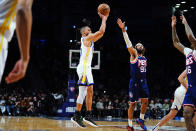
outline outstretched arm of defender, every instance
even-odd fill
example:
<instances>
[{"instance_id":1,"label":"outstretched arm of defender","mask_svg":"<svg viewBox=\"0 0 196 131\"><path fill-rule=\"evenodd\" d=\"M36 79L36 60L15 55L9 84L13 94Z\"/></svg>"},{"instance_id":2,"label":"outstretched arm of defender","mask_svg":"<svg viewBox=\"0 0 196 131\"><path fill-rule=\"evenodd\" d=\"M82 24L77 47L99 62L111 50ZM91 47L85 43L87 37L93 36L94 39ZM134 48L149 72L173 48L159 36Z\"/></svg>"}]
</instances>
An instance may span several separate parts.
<instances>
[{"instance_id":1,"label":"outstretched arm of defender","mask_svg":"<svg viewBox=\"0 0 196 131\"><path fill-rule=\"evenodd\" d=\"M189 25L188 24L188 23L185 17L184 16L183 14L181 17L183 25L184 23L186 34L189 40L192 45L196 46L196 39Z\"/></svg>"},{"instance_id":2,"label":"outstretched arm of defender","mask_svg":"<svg viewBox=\"0 0 196 131\"><path fill-rule=\"evenodd\" d=\"M184 49L185 47L181 44L176 31L176 17L174 16L172 16L172 22L171 27L172 25L172 35L173 43L174 47L178 49L180 52L184 54Z\"/></svg>"},{"instance_id":3,"label":"outstretched arm of defender","mask_svg":"<svg viewBox=\"0 0 196 131\"><path fill-rule=\"evenodd\" d=\"M127 46L128 50L130 54L131 55L136 56L137 54L137 52L135 48L133 48L132 44L125 29L125 22L122 22L121 19L118 18L117 22L119 26L122 30L124 39Z\"/></svg>"},{"instance_id":4,"label":"outstretched arm of defender","mask_svg":"<svg viewBox=\"0 0 196 131\"><path fill-rule=\"evenodd\" d=\"M186 71L185 69L180 75L178 78L178 81L186 88L188 88L188 86L185 79L187 78Z\"/></svg>"},{"instance_id":5,"label":"outstretched arm of defender","mask_svg":"<svg viewBox=\"0 0 196 131\"><path fill-rule=\"evenodd\" d=\"M31 9L33 1L34 0L18 0L18 3L16 13L16 30L20 52L21 57L19 61L18 60L13 69L6 78L6 82L8 83L12 83L17 81L21 79L25 76L27 67L29 60L30 54L29 56L30 45L30 41L32 22L32 13Z\"/></svg>"},{"instance_id":6,"label":"outstretched arm of defender","mask_svg":"<svg viewBox=\"0 0 196 131\"><path fill-rule=\"evenodd\" d=\"M91 41L86 43L90 43L88 44L90 45L86 44L88 45L86 46L90 46L91 43L90 42L94 41L92 42L94 42L98 41L102 36L103 38L103 36L105 32L106 27L106 23L108 16L105 16L101 14L98 12L99 16L101 17L102 21L99 31L95 32L96 33L89 34L85 40L87 41Z\"/></svg>"}]
</instances>

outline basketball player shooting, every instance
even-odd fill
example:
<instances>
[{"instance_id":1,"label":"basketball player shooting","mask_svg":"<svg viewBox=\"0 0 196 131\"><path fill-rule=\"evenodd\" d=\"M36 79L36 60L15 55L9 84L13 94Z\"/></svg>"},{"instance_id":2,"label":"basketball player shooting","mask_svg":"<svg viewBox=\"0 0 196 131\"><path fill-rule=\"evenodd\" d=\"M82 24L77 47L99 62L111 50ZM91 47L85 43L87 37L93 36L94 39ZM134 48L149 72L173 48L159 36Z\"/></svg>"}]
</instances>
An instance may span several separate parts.
<instances>
[{"instance_id":1,"label":"basketball player shooting","mask_svg":"<svg viewBox=\"0 0 196 131\"><path fill-rule=\"evenodd\" d=\"M79 64L77 68L77 72L79 79L78 83L79 87L79 94L76 103L77 103L76 107L76 111L74 117L71 118L71 121L81 128L85 128L86 127L83 123L82 120L83 120L87 123L94 127L98 127L96 123L92 120L91 112L92 108L93 86L94 82L92 74L91 64L93 56L94 46L94 42L98 41L104 35L106 27L106 23L108 16L108 15L105 16L98 12L99 15L102 20L102 23L98 32L92 33L90 27L86 26L81 28L81 30L80 31L82 36L81 41L81 51L80 60ZM85 99L86 96L86 107L87 113L86 111L86 116L82 119L81 112L82 106Z\"/></svg>"},{"instance_id":2,"label":"basketball player shooting","mask_svg":"<svg viewBox=\"0 0 196 131\"><path fill-rule=\"evenodd\" d=\"M181 109L185 95L187 91L188 86L188 82L186 74L186 70L184 70L180 75L178 78L178 81L182 84L175 90L174 97L174 101L171 107L171 109L169 113L161 119L161 121L151 130L154 131L158 131L160 127L167 123L167 122L175 117L180 109ZM194 115L193 122L194 120L194 124L196 127L196 115Z\"/></svg>"},{"instance_id":3,"label":"basketball player shooting","mask_svg":"<svg viewBox=\"0 0 196 131\"><path fill-rule=\"evenodd\" d=\"M144 123L144 117L147 109L148 103L149 92L147 84L146 75L147 60L144 56L145 49L143 45L140 43L136 44L135 48L133 47L131 42L125 29L125 22L122 22L121 19L118 19L117 22L119 26L122 30L124 39L127 46L128 50L130 54L130 59L131 77L129 87L130 105L129 109L128 110L128 129L129 131L133 131L134 130L133 125L132 123L134 110L137 103L139 99L140 99L142 103L141 108L140 114L140 118L135 121L145 130L147 130L147 129Z\"/></svg>"},{"instance_id":4,"label":"basketball player shooting","mask_svg":"<svg viewBox=\"0 0 196 131\"><path fill-rule=\"evenodd\" d=\"M30 56L29 57L30 39L31 34L32 18L32 14L31 9L33 1L34 0L2 0L0 3L0 83L1 81L4 70L7 57L8 49L8 42L11 40L14 33L16 27L16 30L20 51L20 58L16 63L13 69L6 78L6 82L9 84L17 81L23 78L25 75Z\"/></svg>"},{"instance_id":5,"label":"basketball player shooting","mask_svg":"<svg viewBox=\"0 0 196 131\"><path fill-rule=\"evenodd\" d=\"M187 92L184 99L183 105L184 110L183 113L185 120L187 131L194 131L195 129L194 123L192 118L193 118L194 115L196 115L195 109L196 103L196 64L196 38L195 38L191 29L187 22L185 17L182 14L181 18L183 25L184 23L186 34L190 42L193 49L188 48L181 44L181 43L176 32L176 17L174 16L172 16L172 25L171 23L172 29L172 34L173 44L175 48L176 48L182 53L186 56L186 72L188 80L188 87Z\"/></svg>"}]
</instances>

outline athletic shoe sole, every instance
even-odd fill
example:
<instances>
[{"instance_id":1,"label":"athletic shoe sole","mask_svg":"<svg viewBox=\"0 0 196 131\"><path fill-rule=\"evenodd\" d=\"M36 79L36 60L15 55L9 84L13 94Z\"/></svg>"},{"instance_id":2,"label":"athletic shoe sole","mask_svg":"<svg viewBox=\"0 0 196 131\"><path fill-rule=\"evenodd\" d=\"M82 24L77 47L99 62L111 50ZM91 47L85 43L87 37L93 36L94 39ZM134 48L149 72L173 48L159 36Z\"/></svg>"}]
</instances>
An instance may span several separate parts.
<instances>
[{"instance_id":1,"label":"athletic shoe sole","mask_svg":"<svg viewBox=\"0 0 196 131\"><path fill-rule=\"evenodd\" d=\"M73 118L71 118L71 122L72 122L78 126L79 127L83 129L87 128L85 127L83 127L78 124Z\"/></svg>"},{"instance_id":2,"label":"athletic shoe sole","mask_svg":"<svg viewBox=\"0 0 196 131\"><path fill-rule=\"evenodd\" d=\"M83 121L90 125L94 127L98 127L98 126L89 121L84 118L83 117Z\"/></svg>"}]
</instances>

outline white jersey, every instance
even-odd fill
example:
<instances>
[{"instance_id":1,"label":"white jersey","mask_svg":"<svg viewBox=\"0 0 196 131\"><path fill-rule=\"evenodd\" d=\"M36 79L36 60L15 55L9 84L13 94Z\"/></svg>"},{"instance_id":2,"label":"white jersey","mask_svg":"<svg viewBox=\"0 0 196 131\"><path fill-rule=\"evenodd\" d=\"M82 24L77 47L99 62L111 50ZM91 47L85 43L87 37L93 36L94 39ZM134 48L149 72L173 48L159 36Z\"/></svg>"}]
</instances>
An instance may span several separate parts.
<instances>
[{"instance_id":1,"label":"white jersey","mask_svg":"<svg viewBox=\"0 0 196 131\"><path fill-rule=\"evenodd\" d=\"M16 12L16 8L18 1L19 0L0 0L0 83L1 81L4 70L7 57L8 51L8 43L11 39L14 33L16 26L16 17L15 19Z\"/></svg>"},{"instance_id":2,"label":"white jersey","mask_svg":"<svg viewBox=\"0 0 196 131\"><path fill-rule=\"evenodd\" d=\"M183 102L184 100L185 95L187 90L183 85L181 85L175 90L174 97L174 101L171 107L171 109L173 109L180 110Z\"/></svg>"},{"instance_id":3,"label":"white jersey","mask_svg":"<svg viewBox=\"0 0 196 131\"><path fill-rule=\"evenodd\" d=\"M85 38L86 37L82 37L81 40L81 45L80 60L79 64L77 68L77 73L79 78L78 83L78 85L85 86L89 86L94 84L94 80L93 79L91 66L93 55L94 47L94 43L92 42L90 47L86 47L83 42L83 41Z\"/></svg>"},{"instance_id":4,"label":"white jersey","mask_svg":"<svg viewBox=\"0 0 196 131\"><path fill-rule=\"evenodd\" d=\"M14 33L16 26L16 17L15 19L16 12L16 8L18 0L0 0L0 34L6 39L7 39L8 43L10 41Z\"/></svg>"},{"instance_id":5,"label":"white jersey","mask_svg":"<svg viewBox=\"0 0 196 131\"><path fill-rule=\"evenodd\" d=\"M94 47L94 43L92 42L90 47L88 47L83 44L83 39L84 41L85 37L82 37L81 40L81 46L80 57L80 61L78 66L83 66L83 68L90 67L91 67L92 60L93 56Z\"/></svg>"}]
</instances>

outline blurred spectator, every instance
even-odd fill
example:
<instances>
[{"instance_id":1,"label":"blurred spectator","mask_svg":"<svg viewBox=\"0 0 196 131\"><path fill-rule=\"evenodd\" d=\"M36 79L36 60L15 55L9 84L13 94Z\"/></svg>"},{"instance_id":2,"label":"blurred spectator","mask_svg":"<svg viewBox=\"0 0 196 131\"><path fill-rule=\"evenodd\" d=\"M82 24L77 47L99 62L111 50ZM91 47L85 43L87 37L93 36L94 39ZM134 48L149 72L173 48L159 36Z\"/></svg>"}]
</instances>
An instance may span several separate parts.
<instances>
[{"instance_id":1,"label":"blurred spectator","mask_svg":"<svg viewBox=\"0 0 196 131\"><path fill-rule=\"evenodd\" d=\"M15 102L13 101L14 99L12 101L12 96L9 96L7 101L6 102L6 109L8 113L8 115L12 115L15 107Z\"/></svg>"},{"instance_id":2,"label":"blurred spectator","mask_svg":"<svg viewBox=\"0 0 196 131\"><path fill-rule=\"evenodd\" d=\"M149 106L150 111L151 110L155 109L154 100L151 100Z\"/></svg>"},{"instance_id":3,"label":"blurred spectator","mask_svg":"<svg viewBox=\"0 0 196 131\"><path fill-rule=\"evenodd\" d=\"M128 105L125 99L124 98L120 104L121 116L122 117L126 117L127 116L128 106Z\"/></svg>"},{"instance_id":4,"label":"blurred spectator","mask_svg":"<svg viewBox=\"0 0 196 131\"><path fill-rule=\"evenodd\" d=\"M110 100L109 100L107 108L107 116L112 116L113 115L113 111L114 107L113 106L113 102Z\"/></svg>"},{"instance_id":5,"label":"blurred spectator","mask_svg":"<svg viewBox=\"0 0 196 131\"><path fill-rule=\"evenodd\" d=\"M155 113L156 108L155 110L154 100L151 100L149 106L150 114L150 118L156 119L154 118L156 118Z\"/></svg>"},{"instance_id":6,"label":"blurred spectator","mask_svg":"<svg viewBox=\"0 0 196 131\"><path fill-rule=\"evenodd\" d=\"M170 109L169 101L170 100L166 99L165 98L164 103L162 107L164 117L167 113L168 113Z\"/></svg>"},{"instance_id":7,"label":"blurred spectator","mask_svg":"<svg viewBox=\"0 0 196 131\"><path fill-rule=\"evenodd\" d=\"M98 113L98 117L104 116L103 115L104 105L102 99L99 99L99 100L96 105L96 106Z\"/></svg>"},{"instance_id":8,"label":"blurred spectator","mask_svg":"<svg viewBox=\"0 0 196 131\"><path fill-rule=\"evenodd\" d=\"M160 103L160 99L157 99L155 105L156 110L158 108L162 109L160 108L162 108L162 104Z\"/></svg>"},{"instance_id":9,"label":"blurred spectator","mask_svg":"<svg viewBox=\"0 0 196 131\"><path fill-rule=\"evenodd\" d=\"M161 108L158 106L157 106L155 111L156 119L161 119L163 115L162 112Z\"/></svg>"},{"instance_id":10,"label":"blurred spectator","mask_svg":"<svg viewBox=\"0 0 196 131\"><path fill-rule=\"evenodd\" d=\"M119 101L117 98L114 102L114 116L116 117L120 117L120 112L121 114Z\"/></svg>"},{"instance_id":11,"label":"blurred spectator","mask_svg":"<svg viewBox=\"0 0 196 131\"><path fill-rule=\"evenodd\" d=\"M6 97L2 96L0 102L1 115L2 114L4 114L6 110L5 104L6 104L5 98Z\"/></svg>"}]
</instances>

